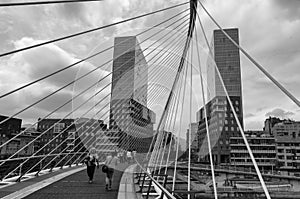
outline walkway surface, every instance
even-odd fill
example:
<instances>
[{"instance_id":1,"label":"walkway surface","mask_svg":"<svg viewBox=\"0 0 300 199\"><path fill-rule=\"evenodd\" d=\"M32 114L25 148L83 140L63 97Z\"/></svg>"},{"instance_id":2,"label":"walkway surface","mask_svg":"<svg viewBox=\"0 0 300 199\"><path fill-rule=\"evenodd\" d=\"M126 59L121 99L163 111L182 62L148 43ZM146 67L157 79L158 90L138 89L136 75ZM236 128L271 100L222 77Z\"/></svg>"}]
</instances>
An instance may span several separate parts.
<instances>
[{"instance_id":1,"label":"walkway surface","mask_svg":"<svg viewBox=\"0 0 300 199\"><path fill-rule=\"evenodd\" d=\"M63 169L59 169L54 172L50 172L50 173L46 171L40 173L45 173L38 177L33 176L35 175L30 175L27 180L22 180L22 182L20 183L16 183L15 180L11 180L10 183L5 183L1 182L0 191L0 198L10 199L13 198L20 198L28 195L33 192L34 192L42 187L44 187L48 185L73 173L85 169L83 166L77 166L73 167L68 167Z\"/></svg>"},{"instance_id":2,"label":"walkway surface","mask_svg":"<svg viewBox=\"0 0 300 199\"><path fill-rule=\"evenodd\" d=\"M120 170L116 170L114 174L112 190L107 192L105 189L105 174L101 172L101 168L95 170L94 181L92 184L89 184L86 170L81 171L77 173L73 174L54 183L44 188L43 188L28 196L24 199L51 199L66 199L70 198L75 199L117 199L119 186L123 171L128 165L120 165Z\"/></svg>"},{"instance_id":3,"label":"walkway surface","mask_svg":"<svg viewBox=\"0 0 300 199\"><path fill-rule=\"evenodd\" d=\"M70 170L66 169L50 173L44 176L41 176L37 178L33 178L29 180L9 186L0 189L0 198L8 198L43 199L49 199L47 198L56 199L66 199L70 198L75 199L97 199L118 199L119 186L124 179L121 180L122 176L128 184L133 184L126 179L132 178L127 175L123 175L124 171L130 165L126 164L119 164L117 169L114 174L112 190L109 191L105 190L105 174L101 172L101 167L95 170L94 181L91 185L88 182L88 178L87 173L85 167L81 166L77 168L73 169L73 173L59 178L60 175L64 175L64 171ZM127 185L124 187L128 187Z\"/></svg>"}]
</instances>

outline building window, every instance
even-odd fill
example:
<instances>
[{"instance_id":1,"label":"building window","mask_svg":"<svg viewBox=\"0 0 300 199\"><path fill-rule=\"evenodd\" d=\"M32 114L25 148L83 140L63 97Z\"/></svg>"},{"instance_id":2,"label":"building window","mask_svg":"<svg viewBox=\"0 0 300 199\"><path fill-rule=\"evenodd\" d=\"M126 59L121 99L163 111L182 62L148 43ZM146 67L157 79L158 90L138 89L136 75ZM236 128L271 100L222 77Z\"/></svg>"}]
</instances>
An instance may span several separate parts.
<instances>
[{"instance_id":1,"label":"building window","mask_svg":"<svg viewBox=\"0 0 300 199\"><path fill-rule=\"evenodd\" d=\"M54 133L59 133L65 126L65 124L63 123L56 123L54 126Z\"/></svg>"},{"instance_id":2,"label":"building window","mask_svg":"<svg viewBox=\"0 0 300 199\"><path fill-rule=\"evenodd\" d=\"M280 153L284 153L284 149L278 149L279 154Z\"/></svg>"},{"instance_id":3,"label":"building window","mask_svg":"<svg viewBox=\"0 0 300 199\"><path fill-rule=\"evenodd\" d=\"M228 127L226 125L225 127L225 131L228 131Z\"/></svg>"},{"instance_id":4,"label":"building window","mask_svg":"<svg viewBox=\"0 0 300 199\"><path fill-rule=\"evenodd\" d=\"M71 139L75 139L75 132L68 132L68 137Z\"/></svg>"},{"instance_id":5,"label":"building window","mask_svg":"<svg viewBox=\"0 0 300 199\"><path fill-rule=\"evenodd\" d=\"M292 160L294 158L291 156L287 156L288 161L289 160Z\"/></svg>"}]
</instances>

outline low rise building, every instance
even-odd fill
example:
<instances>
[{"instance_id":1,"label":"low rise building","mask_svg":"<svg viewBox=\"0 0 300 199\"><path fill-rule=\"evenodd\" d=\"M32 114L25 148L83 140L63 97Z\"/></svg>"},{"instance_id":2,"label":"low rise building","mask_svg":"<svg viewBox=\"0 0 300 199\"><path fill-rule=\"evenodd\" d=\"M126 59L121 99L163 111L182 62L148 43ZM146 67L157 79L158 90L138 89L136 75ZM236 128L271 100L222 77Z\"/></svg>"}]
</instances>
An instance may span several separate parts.
<instances>
[{"instance_id":1,"label":"low rise building","mask_svg":"<svg viewBox=\"0 0 300 199\"><path fill-rule=\"evenodd\" d=\"M0 125L0 145L1 145L7 142L7 144L0 148L0 159L3 159L8 157L17 153L17 157L24 156L28 156L33 154L34 152L34 142L30 142L36 137L31 135L24 132L20 135L21 129L22 120L17 118L12 118L8 119L9 118L6 116L2 116L1 114L0 118L0 122L5 120L9 119L3 123L1 124ZM17 151L24 147L20 152Z\"/></svg>"},{"instance_id":2,"label":"low rise building","mask_svg":"<svg viewBox=\"0 0 300 199\"><path fill-rule=\"evenodd\" d=\"M278 161L278 165L279 169L284 170L296 170L300 168L300 122L289 120L284 120L283 122L277 123L271 128L271 133L273 134L276 139L277 149Z\"/></svg>"},{"instance_id":3,"label":"low rise building","mask_svg":"<svg viewBox=\"0 0 300 199\"><path fill-rule=\"evenodd\" d=\"M187 151L189 146L191 147L191 151L192 157L191 156L192 161L197 161L199 158L198 154L199 142L198 137L199 139L198 132L198 123L191 123L189 127L189 129L187 129L186 136L186 141ZM191 135L191 144L188 142L190 142L189 139L190 133ZM191 129L191 134L190 132Z\"/></svg>"},{"instance_id":4,"label":"low rise building","mask_svg":"<svg viewBox=\"0 0 300 199\"><path fill-rule=\"evenodd\" d=\"M41 145L40 149L39 154L50 154L48 153L57 154L71 154L75 153L80 155L80 152L87 152L87 148L84 146L89 146L89 144L83 142L83 137L84 139L86 134L91 135L94 129L88 124L82 126L81 121L76 120L72 119L38 119L37 131L41 134L39 141Z\"/></svg>"},{"instance_id":5,"label":"low rise building","mask_svg":"<svg viewBox=\"0 0 300 199\"><path fill-rule=\"evenodd\" d=\"M275 124L280 123L288 120L284 119L282 119L275 117L273 117L269 116L269 118L265 119L264 124L263 131L271 135L272 135L272 128L273 128Z\"/></svg>"},{"instance_id":6,"label":"low rise building","mask_svg":"<svg viewBox=\"0 0 300 199\"><path fill-rule=\"evenodd\" d=\"M277 164L276 149L276 143L274 137L266 134L262 131L245 131L246 137L257 164L260 170L267 170L269 171L275 169ZM232 166L237 166L241 167L254 168L253 164L248 151L246 147L245 143L242 137L230 137L230 162Z\"/></svg>"}]
</instances>

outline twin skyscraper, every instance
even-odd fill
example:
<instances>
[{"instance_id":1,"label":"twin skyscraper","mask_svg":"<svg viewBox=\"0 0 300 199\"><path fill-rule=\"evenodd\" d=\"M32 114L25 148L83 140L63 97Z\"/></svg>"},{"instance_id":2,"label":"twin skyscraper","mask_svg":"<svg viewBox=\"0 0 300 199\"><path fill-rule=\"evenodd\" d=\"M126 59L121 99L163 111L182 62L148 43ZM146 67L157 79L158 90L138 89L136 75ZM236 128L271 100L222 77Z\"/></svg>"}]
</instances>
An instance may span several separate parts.
<instances>
[{"instance_id":1,"label":"twin skyscraper","mask_svg":"<svg viewBox=\"0 0 300 199\"><path fill-rule=\"evenodd\" d=\"M112 85L110 108L110 119L109 123L110 129L115 129L120 132L119 148L130 150L136 150L140 152L146 152L149 148L154 131L153 127L156 116L154 112L147 107L148 99L148 65L140 46L135 36L117 37L114 42ZM208 60L207 65L207 101L206 106L209 129L213 154L213 160L217 164L230 162L230 154L229 141L231 137L240 135L239 129L228 101L220 78L218 72L219 71L228 94L236 112L241 125L243 126L243 108L242 97L241 74L239 49L225 36L221 30L214 30L211 45L211 56ZM196 139L196 143L192 146L197 146L194 150L199 156L199 160L208 161L208 155L204 107L197 112L197 127L194 132ZM236 43L239 43L239 33L237 28L224 30ZM215 63L218 69L215 68Z\"/></svg>"},{"instance_id":2,"label":"twin skyscraper","mask_svg":"<svg viewBox=\"0 0 300 199\"><path fill-rule=\"evenodd\" d=\"M120 139L118 145L119 148L127 150L135 150L139 152L147 152L150 146L151 141L153 137L153 125L155 122L155 113L147 107L148 79L148 66L142 50L135 36L130 36L128 37L116 37L114 43L114 52L113 56L114 60L113 64L111 100L110 105L110 128L118 130Z\"/></svg>"}]
</instances>

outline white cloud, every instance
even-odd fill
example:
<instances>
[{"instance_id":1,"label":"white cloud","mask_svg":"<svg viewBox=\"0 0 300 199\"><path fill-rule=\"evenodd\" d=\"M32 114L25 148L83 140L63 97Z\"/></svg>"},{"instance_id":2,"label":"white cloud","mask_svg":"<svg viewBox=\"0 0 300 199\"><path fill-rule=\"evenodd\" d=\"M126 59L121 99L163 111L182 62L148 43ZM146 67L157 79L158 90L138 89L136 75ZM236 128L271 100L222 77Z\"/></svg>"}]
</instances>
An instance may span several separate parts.
<instances>
[{"instance_id":1,"label":"white cloud","mask_svg":"<svg viewBox=\"0 0 300 199\"><path fill-rule=\"evenodd\" d=\"M88 91L84 93L80 96L57 111L55 115L61 117L86 100L89 96L93 96L95 89L100 88L108 84L110 80L107 78L97 84L98 80L109 73L100 69L95 70L95 66L87 62L83 62L77 66L73 67L15 93L5 98L0 105L1 106L2 114L11 115L15 113L50 94L60 88L91 71L96 70L89 75L76 82L76 84L69 86L39 103L20 115L22 116L26 116L25 120L29 118L35 118L42 117L70 100L78 94L91 87ZM0 89L2 94L60 69L74 63L79 60L73 55L65 51L61 48L53 44L48 45L33 49L13 55L6 60L2 62L0 76ZM31 38L23 38L15 42L16 49L42 42L41 40L35 40ZM107 89L100 93L98 99L108 93ZM92 99L88 104L92 106L95 99ZM84 106L85 110L88 108ZM37 115L33 114L40 113Z\"/></svg>"},{"instance_id":2,"label":"white cloud","mask_svg":"<svg viewBox=\"0 0 300 199\"><path fill-rule=\"evenodd\" d=\"M299 1L295 0L284 1L278 0L253 0L242 2L234 0L223 1L219 0L203 1L206 7L223 27L238 27L240 31L240 44L280 82L297 97L300 97L298 86L300 82L299 66L300 62L298 46L300 38L299 33ZM26 7L10 8L0 11L0 18L5 20L0 21L0 37L1 47L0 52L4 52L29 45L38 42L49 40L106 24L173 5L183 1L165 1L155 0L151 1L125 0L104 1L89 3ZM6 92L40 76L56 70L101 49L112 44L112 37L121 34L127 34L131 29L140 30L153 25L189 7L188 5L166 12L157 14L127 23L121 26L113 27L53 44L1 59L0 82L1 93ZM245 121L246 126L261 128L258 124L262 124L266 113L276 107L295 112L294 117L300 119L297 107L261 74L245 57L241 56ZM27 89L24 91L35 97L39 97L39 91L44 94L50 90L59 87L72 80L79 74L92 70L112 54L103 57L99 56L88 63L81 64L80 70L71 69L68 73L64 73ZM3 103L8 105L3 110L8 113L21 107L23 93L19 92L11 100L3 99ZM210 39L214 26L199 8L200 14L203 20L206 31ZM77 85L86 85L76 87L75 92L81 91L90 84L88 78ZM99 71L91 79L95 80L104 74ZM109 42L103 42L104 38L108 38ZM73 88L67 92L74 92ZM110 70L111 65L105 68ZM249 117L250 113L256 116Z\"/></svg>"},{"instance_id":3,"label":"white cloud","mask_svg":"<svg viewBox=\"0 0 300 199\"><path fill-rule=\"evenodd\" d=\"M265 116L267 117L271 116L278 117L284 119L286 119L294 115L295 115L295 113L288 111L286 111L282 109L278 108L275 109L271 111L266 113Z\"/></svg>"}]
</instances>

